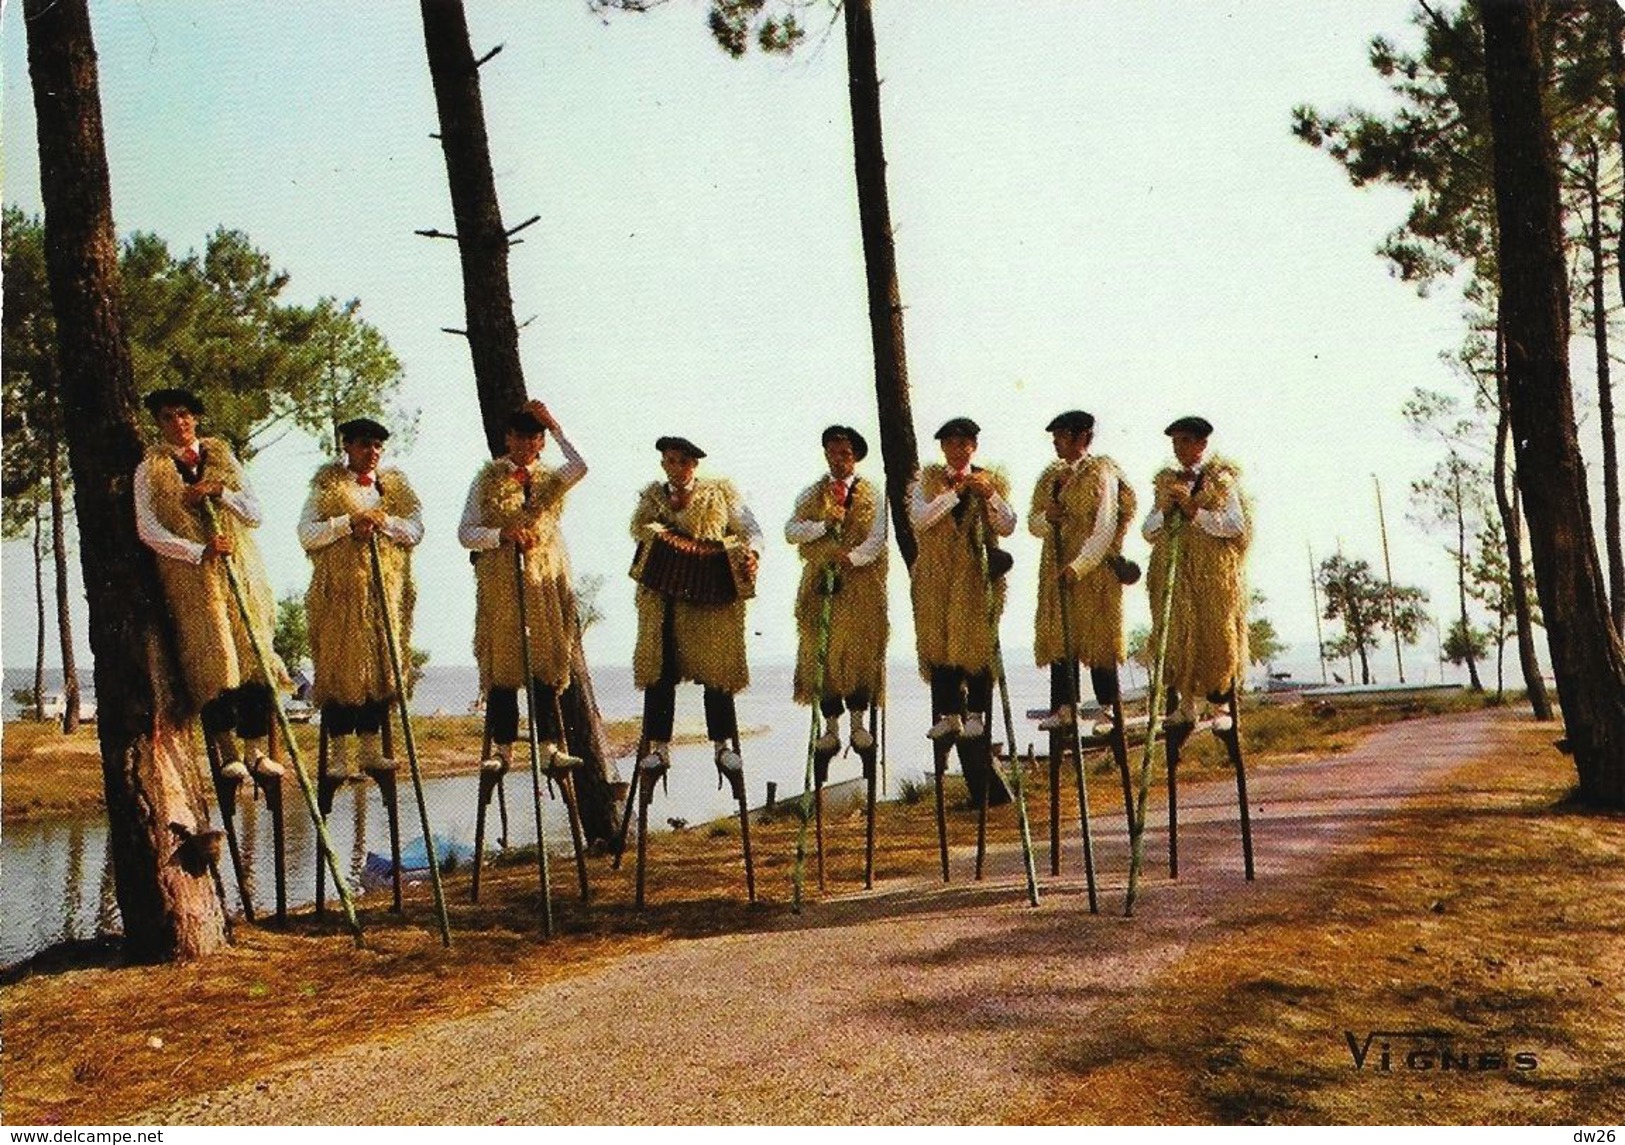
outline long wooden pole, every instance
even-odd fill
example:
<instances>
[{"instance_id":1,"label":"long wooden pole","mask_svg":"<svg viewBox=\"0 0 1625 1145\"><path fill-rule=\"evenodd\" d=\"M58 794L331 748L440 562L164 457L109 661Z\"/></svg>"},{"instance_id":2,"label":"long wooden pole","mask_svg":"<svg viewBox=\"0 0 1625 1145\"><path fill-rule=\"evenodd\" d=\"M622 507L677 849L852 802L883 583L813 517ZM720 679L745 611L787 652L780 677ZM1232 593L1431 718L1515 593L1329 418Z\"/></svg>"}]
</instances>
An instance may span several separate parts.
<instances>
[{"instance_id":1,"label":"long wooden pole","mask_svg":"<svg viewBox=\"0 0 1625 1145\"><path fill-rule=\"evenodd\" d=\"M415 794L430 872L432 889L443 945L449 947L451 943L449 921L440 874L439 863L427 814L425 797L408 708L405 682L400 653L396 642L393 615L384 582L378 538L375 532L368 535L370 561L374 590L378 597L381 622L394 680L397 705ZM399 853L396 857L397 880L399 876Z\"/></svg>"},{"instance_id":2,"label":"long wooden pole","mask_svg":"<svg viewBox=\"0 0 1625 1145\"><path fill-rule=\"evenodd\" d=\"M544 936L553 936L553 921L548 852L543 821L539 751L536 727L536 714L532 686L532 669L529 650L529 634L524 615L526 586L524 552L516 543L513 550L518 605L521 611L521 644L527 706L527 740L533 791L533 801L537 835L538 865L542 899Z\"/></svg>"},{"instance_id":3,"label":"long wooden pole","mask_svg":"<svg viewBox=\"0 0 1625 1145\"><path fill-rule=\"evenodd\" d=\"M1319 601L1316 567L1311 546L1306 541L1310 572L1310 585L1314 610L1320 668L1323 686L1329 684L1326 653L1321 620L1321 607Z\"/></svg>"},{"instance_id":4,"label":"long wooden pole","mask_svg":"<svg viewBox=\"0 0 1625 1145\"><path fill-rule=\"evenodd\" d=\"M302 765L293 731L280 699L273 690L273 709L277 723L286 743L290 761L315 828L322 854L331 869L347 922L357 947L362 946L362 934L352 898L341 874L339 860L318 807L316 794ZM241 617L251 647L262 675L268 681L272 680L268 659L255 631L242 587L230 559L221 562L226 578ZM217 533L219 524L212 502L205 498L201 503L203 517L210 533Z\"/></svg>"},{"instance_id":5,"label":"long wooden pole","mask_svg":"<svg viewBox=\"0 0 1625 1145\"><path fill-rule=\"evenodd\" d=\"M1393 633L1399 682L1405 682L1395 596L1384 510L1380 482L1377 476L1372 474L1376 493L1376 499L1387 582L1387 597L1389 608L1390 627Z\"/></svg>"},{"instance_id":6,"label":"long wooden pole","mask_svg":"<svg viewBox=\"0 0 1625 1145\"><path fill-rule=\"evenodd\" d=\"M1147 735L1139 775L1134 829L1131 842L1131 857L1124 911L1125 917L1132 917L1144 852L1144 832L1152 761L1157 734L1161 726L1166 688L1166 664L1169 628L1175 584L1183 538L1183 517L1175 513L1165 518L1165 528L1168 533L1166 571L1163 599L1158 604L1158 636L1150 679Z\"/></svg>"}]
</instances>

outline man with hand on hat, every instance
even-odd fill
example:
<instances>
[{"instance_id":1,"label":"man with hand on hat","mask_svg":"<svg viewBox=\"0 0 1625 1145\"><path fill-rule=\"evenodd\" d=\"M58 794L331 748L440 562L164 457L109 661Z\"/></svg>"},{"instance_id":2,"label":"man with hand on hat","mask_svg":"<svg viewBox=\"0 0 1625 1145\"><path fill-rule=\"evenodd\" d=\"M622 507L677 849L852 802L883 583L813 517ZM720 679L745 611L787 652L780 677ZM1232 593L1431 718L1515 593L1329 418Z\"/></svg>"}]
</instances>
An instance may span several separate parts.
<instances>
[{"instance_id":1,"label":"man with hand on hat","mask_svg":"<svg viewBox=\"0 0 1625 1145\"><path fill-rule=\"evenodd\" d=\"M371 418L358 417L338 426L345 459L323 465L314 476L296 531L313 567L306 603L314 669L313 702L319 705L329 748L327 777L340 783L353 777L356 762L367 773L393 770L393 764L383 759L379 734L397 692L384 625L386 602L398 656L408 657L416 590L411 576L411 551L424 535L419 499L398 468L378 466L389 431ZM385 599L379 601L373 580L370 546L377 538ZM356 755L351 755L351 737L356 739Z\"/></svg>"},{"instance_id":2,"label":"man with hand on hat","mask_svg":"<svg viewBox=\"0 0 1625 1145\"><path fill-rule=\"evenodd\" d=\"M746 594L726 603L708 604L667 594L639 583L635 591L638 631L634 655L634 685L644 692L643 735L648 748L637 766L656 775L668 768L678 681L694 681L702 684L708 736L713 742L718 773L741 791L743 762L733 743L739 733L734 695L750 683L745 647ZM655 442L667 480L649 484L640 493L631 523L631 535L641 545L654 543L654 536L667 532L694 540L744 546L743 558L752 579L763 545L763 535L734 485L725 479L697 477L697 465L707 453L683 436L662 436Z\"/></svg>"},{"instance_id":3,"label":"man with hand on hat","mask_svg":"<svg viewBox=\"0 0 1625 1145\"><path fill-rule=\"evenodd\" d=\"M798 545L804 566L795 605L799 642L793 694L797 703L818 704L825 723L816 750L833 755L840 748L839 720L843 707L851 713L851 746L860 753L873 749L875 740L864 723L864 712L880 697L888 629L886 586L887 519L883 486L862 479L855 469L869 451L864 437L852 426L830 425L821 436L828 473L800 492L784 532L787 542ZM818 686L819 627L826 598L831 602L821 690Z\"/></svg>"},{"instance_id":4,"label":"man with hand on hat","mask_svg":"<svg viewBox=\"0 0 1625 1145\"><path fill-rule=\"evenodd\" d=\"M997 548L997 538L1013 534L1018 516L1009 503L1009 481L1003 473L971 464L978 446L979 426L969 418L956 416L936 432L945 461L924 466L908 489L909 513L919 547L910 578L920 673L930 683L935 723L927 734L934 741L960 736L971 740L985 735L991 701L994 636L1005 598L1004 572L1010 559Z\"/></svg>"},{"instance_id":5,"label":"man with hand on hat","mask_svg":"<svg viewBox=\"0 0 1625 1145\"><path fill-rule=\"evenodd\" d=\"M1034 487L1028 519L1028 530L1044 542L1039 569L1034 649L1037 666L1050 668L1051 714L1038 724L1043 731L1071 727L1076 718L1074 702L1080 698L1078 664L1088 665L1095 698L1106 709L1118 698L1118 665L1126 657L1122 626L1122 583L1112 558L1120 558L1123 540L1136 509L1136 498L1119 466L1108 457L1090 452L1095 422L1093 414L1071 409L1053 418L1047 426L1056 458L1041 474Z\"/></svg>"},{"instance_id":6,"label":"man with hand on hat","mask_svg":"<svg viewBox=\"0 0 1625 1145\"><path fill-rule=\"evenodd\" d=\"M1155 474L1155 501L1141 532L1153 546L1147 579L1153 614L1152 648L1161 642L1161 606L1169 576L1173 574L1173 595L1167 637L1166 677L1170 685L1170 724L1194 726L1198 696L1213 704L1226 704L1248 663L1246 604L1243 565L1251 537L1250 515L1240 488L1240 469L1233 461L1205 453L1213 426L1205 418L1181 417L1165 428L1178 463ZM1170 539L1177 530L1181 537L1177 568L1169 569ZM1215 723L1215 730L1227 730L1228 714Z\"/></svg>"},{"instance_id":7,"label":"man with hand on hat","mask_svg":"<svg viewBox=\"0 0 1625 1145\"><path fill-rule=\"evenodd\" d=\"M134 473L133 492L138 537L157 555L157 567L176 630L181 664L189 695L199 710L205 736L216 749L223 776L234 782L283 774L267 753L273 689L288 686L286 670L272 650L276 605L252 532L261 522L260 508L229 445L223 439L197 436L197 421L204 404L190 391L168 387L148 394L143 402L159 426L162 442L149 448ZM246 620L234 599L222 565L231 561L248 607ZM268 680L250 642L250 626L273 676ZM213 503L213 529L205 520L203 503Z\"/></svg>"},{"instance_id":8,"label":"man with hand on hat","mask_svg":"<svg viewBox=\"0 0 1625 1145\"><path fill-rule=\"evenodd\" d=\"M524 552L524 618L529 630L529 664L533 679L540 762L544 769L578 764L581 760L562 751L556 698L569 685L577 622L568 555L559 525L566 493L587 474L587 465L543 402L532 400L512 413L506 431L507 454L485 463L471 486L458 529L458 541L473 554L476 582L474 648L494 755L481 763L488 770L507 772L518 731L518 691L525 686L525 662L514 550ZM539 461L550 429L564 454L565 464L555 469Z\"/></svg>"}]
</instances>

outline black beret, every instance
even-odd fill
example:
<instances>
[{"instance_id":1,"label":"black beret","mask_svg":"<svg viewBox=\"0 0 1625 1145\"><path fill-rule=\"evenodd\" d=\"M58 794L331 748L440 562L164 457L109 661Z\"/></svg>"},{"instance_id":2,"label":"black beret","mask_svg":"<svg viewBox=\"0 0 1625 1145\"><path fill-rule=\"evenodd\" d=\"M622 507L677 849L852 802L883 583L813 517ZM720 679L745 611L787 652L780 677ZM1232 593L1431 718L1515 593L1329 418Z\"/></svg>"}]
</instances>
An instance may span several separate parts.
<instances>
[{"instance_id":1,"label":"black beret","mask_svg":"<svg viewBox=\"0 0 1625 1145\"><path fill-rule=\"evenodd\" d=\"M189 390L178 388L161 388L151 392L144 397L143 402L150 414L157 417L162 409L170 407L183 407L194 415L201 415L204 411L204 406L201 400Z\"/></svg>"},{"instance_id":2,"label":"black beret","mask_svg":"<svg viewBox=\"0 0 1625 1145\"><path fill-rule=\"evenodd\" d=\"M847 440L851 446L856 460L861 461L866 457L868 450L867 441L854 427L836 424L828 427L824 430L821 439L821 444L827 446L832 440Z\"/></svg>"},{"instance_id":3,"label":"black beret","mask_svg":"<svg viewBox=\"0 0 1625 1145\"><path fill-rule=\"evenodd\" d=\"M704 458L708 455L695 444L682 436L662 436L655 442L655 448L662 453L668 450L677 450L696 460Z\"/></svg>"},{"instance_id":4,"label":"black beret","mask_svg":"<svg viewBox=\"0 0 1625 1145\"><path fill-rule=\"evenodd\" d=\"M1177 433L1184 433L1204 439L1210 436L1213 430L1212 424L1205 419L1198 416L1186 416L1178 419L1168 425L1164 431L1165 435L1171 436Z\"/></svg>"},{"instance_id":5,"label":"black beret","mask_svg":"<svg viewBox=\"0 0 1625 1145\"><path fill-rule=\"evenodd\" d=\"M934 436L938 441L950 437L964 437L974 440L979 437L980 428L978 424L968 417L956 417L946 421Z\"/></svg>"},{"instance_id":6,"label":"black beret","mask_svg":"<svg viewBox=\"0 0 1625 1145\"><path fill-rule=\"evenodd\" d=\"M341 440L347 443L359 438L381 442L387 441L390 435L388 430L375 420L364 417L358 417L342 423L337 427Z\"/></svg>"},{"instance_id":7,"label":"black beret","mask_svg":"<svg viewBox=\"0 0 1625 1145\"><path fill-rule=\"evenodd\" d=\"M1046 432L1062 431L1072 433L1092 431L1095 423L1093 415L1085 411L1075 409L1066 411L1053 418L1045 428Z\"/></svg>"},{"instance_id":8,"label":"black beret","mask_svg":"<svg viewBox=\"0 0 1625 1145\"><path fill-rule=\"evenodd\" d=\"M507 427L509 431L525 435L532 435L546 431L546 425L527 407L520 407L509 416Z\"/></svg>"}]
</instances>

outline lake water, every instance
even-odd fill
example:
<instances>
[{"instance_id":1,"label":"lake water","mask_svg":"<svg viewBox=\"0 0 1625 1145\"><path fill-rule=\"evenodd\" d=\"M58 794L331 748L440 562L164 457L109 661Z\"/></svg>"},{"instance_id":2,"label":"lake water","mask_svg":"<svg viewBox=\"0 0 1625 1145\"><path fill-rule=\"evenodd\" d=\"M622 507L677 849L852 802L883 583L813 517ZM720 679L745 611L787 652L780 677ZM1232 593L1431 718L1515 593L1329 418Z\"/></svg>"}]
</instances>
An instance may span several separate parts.
<instances>
[{"instance_id":1,"label":"lake water","mask_svg":"<svg viewBox=\"0 0 1625 1145\"><path fill-rule=\"evenodd\" d=\"M60 941L119 929L104 817L97 815L5 826L0 852L0 964L11 963ZM738 699L750 804L760 806L771 781L782 799L800 792L804 783L809 712L791 701L792 665L781 663L753 667L753 683ZM902 779L928 776L932 758L923 733L929 725L929 694L911 662L890 665L888 727L888 788L895 794ZM735 810L727 790L719 790L708 743L675 747L668 791L657 791L649 817L663 828L670 817L696 824L727 816ZM360 872L368 851L388 854L387 817L376 784L351 784L338 794L328 825L334 846L353 874ZM240 799L236 820L257 909L267 915L275 908L271 817L265 803ZM295 783L285 783L286 863L290 908L308 904L314 897L315 833ZM468 775L426 780L425 799L434 833L471 843L475 830L477 777ZM478 689L473 666L431 666L413 701L418 714L466 712ZM641 696L633 687L629 667L596 668L593 677L601 709L608 720L640 715ZM1039 737L1024 711L1047 700L1047 676L1027 663L1011 664L1012 700L1020 745ZM512 845L532 844L536 834L528 768L515 767L505 782ZM678 693L678 732L704 732L700 688L687 684ZM544 798L544 830L555 854L568 853L568 826L561 802ZM421 836L417 807L403 760L399 799L402 843ZM859 776L859 760L853 755L836 758L830 772L831 783ZM589 867L592 880L632 879L631 863L612 873L607 860L594 860ZM556 893L573 893L569 863L554 864ZM238 908L228 863L222 867L230 906ZM494 803L487 826L487 846L493 846L498 830ZM617 761L620 777L631 778L631 759ZM362 892L367 899L391 893L387 887ZM5 673L9 693L14 673Z\"/></svg>"}]
</instances>

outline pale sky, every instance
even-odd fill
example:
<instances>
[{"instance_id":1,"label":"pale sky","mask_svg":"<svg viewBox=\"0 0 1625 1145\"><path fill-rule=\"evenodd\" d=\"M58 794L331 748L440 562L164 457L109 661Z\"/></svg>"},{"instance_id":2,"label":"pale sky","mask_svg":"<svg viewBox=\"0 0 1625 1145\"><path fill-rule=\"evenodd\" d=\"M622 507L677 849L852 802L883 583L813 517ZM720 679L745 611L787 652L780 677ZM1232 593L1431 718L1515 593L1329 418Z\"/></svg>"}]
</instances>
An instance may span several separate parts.
<instances>
[{"instance_id":1,"label":"pale sky","mask_svg":"<svg viewBox=\"0 0 1625 1145\"><path fill-rule=\"evenodd\" d=\"M1372 251L1405 214L1405 194L1352 188L1335 162L1289 135L1292 106L1387 105L1364 54L1373 33L1411 42L1407 0L1305 6L1295 2L876 2L889 177L916 428L927 461L938 424L963 413L983 425L979 461L1008 469L1022 510L1051 449L1043 425L1062 408L1085 407L1099 419L1096 449L1119 460L1147 503L1173 417L1199 412L1217 425L1211 448L1242 463L1257 522L1249 573L1303 672L1315 662L1307 548L1381 561L1371 475L1381 475L1397 580L1426 586L1447 626L1455 589L1441 543L1405 520L1410 480L1427 474L1440 452L1408 431L1399 409L1414 387L1458 387L1437 357L1461 343L1460 303L1449 288L1421 300ZM821 472L820 429L838 420L877 436L840 26L791 58L729 59L710 41L698 1L601 21L579 0L468 4L475 52L506 46L480 73L499 195L509 225L541 214L512 253L511 273L529 392L548 401L592 468L569 500L563 525L577 573L603 574L605 620L587 636L592 662L629 662L634 632L627 524L639 487L659 477L654 438L680 432L711 453L700 471L734 478L770 538L750 619L753 656L789 656L797 557L781 536L795 493ZM155 231L178 253L199 248L217 225L240 229L293 276L287 300L357 297L405 364L405 400L424 414L416 445L386 459L404 467L426 504L415 637L437 664L471 663L473 577L454 530L469 483L484 455L466 343L439 330L465 325L455 247L411 232L453 228L417 4L123 2L92 4L117 229ZM309 572L293 527L322 447L290 437L256 458L249 475L267 512L259 537L278 595L303 591ZM40 209L33 118L20 9L2 14L4 201ZM25 545L4 548L4 663L32 662L32 582ZM1039 545L1020 532L1003 633L1010 656L1027 656ZM894 552L892 656L912 655L906 584ZM1431 634L1407 659L1414 678L1435 650ZM1140 588L1128 594L1130 626L1149 616ZM1127 555L1145 560L1136 522ZM862 471L880 479L878 448Z\"/></svg>"}]
</instances>

